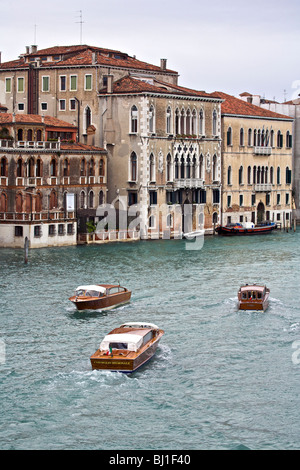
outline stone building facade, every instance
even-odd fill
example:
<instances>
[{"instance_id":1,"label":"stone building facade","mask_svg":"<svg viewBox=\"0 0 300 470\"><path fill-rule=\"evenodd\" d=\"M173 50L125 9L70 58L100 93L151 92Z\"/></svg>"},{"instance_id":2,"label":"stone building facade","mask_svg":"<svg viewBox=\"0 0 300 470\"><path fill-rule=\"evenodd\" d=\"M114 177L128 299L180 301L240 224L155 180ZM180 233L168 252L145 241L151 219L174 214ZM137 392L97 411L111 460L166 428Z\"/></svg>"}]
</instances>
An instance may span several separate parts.
<instances>
[{"instance_id":1,"label":"stone building facade","mask_svg":"<svg viewBox=\"0 0 300 470\"><path fill-rule=\"evenodd\" d=\"M13 247L23 247L26 237L31 247L72 245L77 243L77 224L80 230L86 232L86 222L95 218L97 205L106 203L106 150L74 142L76 135L76 128L70 124L48 116L44 117L36 115L19 115L0 113L0 246Z\"/></svg>"},{"instance_id":2,"label":"stone building facade","mask_svg":"<svg viewBox=\"0 0 300 470\"><path fill-rule=\"evenodd\" d=\"M207 93L186 89L148 76L147 80L129 75L117 80L111 74L108 78L108 85L98 93L103 122L100 127L103 131L101 143L108 150L108 201L121 209L129 211L129 224L131 215L137 219L143 238L155 238L179 236L184 232L203 230L207 233L212 233L214 225L219 223L220 217L221 163L221 145L220 141L221 125L220 98Z\"/></svg>"},{"instance_id":3,"label":"stone building facade","mask_svg":"<svg viewBox=\"0 0 300 470\"><path fill-rule=\"evenodd\" d=\"M224 100L222 104L222 224L241 222L252 222L257 223L264 220L275 221L284 227L292 225L292 167L293 163L292 146L293 118L264 109L224 93L218 92L217 95Z\"/></svg>"},{"instance_id":4,"label":"stone building facade","mask_svg":"<svg viewBox=\"0 0 300 470\"><path fill-rule=\"evenodd\" d=\"M289 101L281 103L263 98L259 95L254 95L247 92L242 93L239 95L242 100L252 103L265 109L291 117L293 120L293 140L292 144L293 148L292 152L293 152L293 195L294 204L293 209L293 218L300 222L300 106L299 89L294 92L295 98Z\"/></svg>"},{"instance_id":5,"label":"stone building facade","mask_svg":"<svg viewBox=\"0 0 300 470\"><path fill-rule=\"evenodd\" d=\"M6 106L9 113L42 114L52 116L68 122L77 127L77 140L83 143L99 146L100 125L103 109L99 107L98 92L107 82L107 76L112 72L116 80L129 73L146 76L150 75L176 85L178 78L178 73L167 69L166 60L162 59L159 66L146 63L119 51L84 45L77 46L57 46L38 50L37 46L26 47L26 51L16 60L0 64L0 103Z\"/></svg>"}]
</instances>

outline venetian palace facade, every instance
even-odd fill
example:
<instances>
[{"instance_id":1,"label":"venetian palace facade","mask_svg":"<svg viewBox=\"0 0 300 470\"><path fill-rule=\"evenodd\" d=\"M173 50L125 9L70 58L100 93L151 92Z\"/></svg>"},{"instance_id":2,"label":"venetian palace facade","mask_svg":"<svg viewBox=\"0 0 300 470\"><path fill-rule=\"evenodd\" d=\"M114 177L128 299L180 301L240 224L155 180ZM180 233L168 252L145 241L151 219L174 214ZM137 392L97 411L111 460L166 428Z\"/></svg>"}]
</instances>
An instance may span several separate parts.
<instances>
[{"instance_id":1,"label":"venetian palace facade","mask_svg":"<svg viewBox=\"0 0 300 470\"><path fill-rule=\"evenodd\" d=\"M258 115L253 106L251 114L238 110L242 101L221 93L210 93L188 89L178 85L178 73L167 68L166 60L161 58L159 66L149 64L120 51L82 45L78 46L60 46L39 50L35 46L27 47L17 60L0 64L0 102L7 114L52 117L68 123L76 130L75 140L77 145L86 145L85 152L97 152L105 157L105 179L88 179L99 175L98 160L91 175L89 164L84 168L78 163L77 176L83 185L77 196L76 209L86 209L93 199L93 208L83 220L76 212L76 220L82 220L78 231L85 231L84 220L101 221L103 203L110 203L119 216L115 226L135 227L143 238L182 236L182 232L204 229L205 233L212 233L217 224L231 220L258 220L266 218L284 221L290 220L291 206L291 186L289 182L291 169L290 148L276 143L278 129L285 137L291 130L291 120L269 112L267 116ZM92 189L91 184L105 184L101 198L98 188ZM232 131L232 140L229 145L228 128ZM264 139L273 136L273 145ZM93 156L87 153L86 162ZM280 166L280 184L277 177Z\"/></svg>"},{"instance_id":2,"label":"venetian palace facade","mask_svg":"<svg viewBox=\"0 0 300 470\"><path fill-rule=\"evenodd\" d=\"M276 222L283 227L290 227L292 220L292 131L293 121L290 117L273 112L251 104L224 93L217 93L218 96L223 98L222 111L222 224L250 221L256 223L266 220Z\"/></svg>"}]
</instances>

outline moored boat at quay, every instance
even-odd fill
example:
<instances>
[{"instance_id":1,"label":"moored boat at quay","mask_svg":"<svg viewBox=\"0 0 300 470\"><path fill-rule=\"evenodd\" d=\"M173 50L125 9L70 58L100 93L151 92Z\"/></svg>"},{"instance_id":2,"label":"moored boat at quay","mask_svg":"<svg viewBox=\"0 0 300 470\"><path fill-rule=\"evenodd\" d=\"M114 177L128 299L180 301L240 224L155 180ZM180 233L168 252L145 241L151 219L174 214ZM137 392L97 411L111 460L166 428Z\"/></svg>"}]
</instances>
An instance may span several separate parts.
<instances>
[{"instance_id":1,"label":"moored boat at quay","mask_svg":"<svg viewBox=\"0 0 300 470\"><path fill-rule=\"evenodd\" d=\"M92 369L102 370L117 371L125 373L131 373L137 370L151 359L155 353L160 340L164 333L164 331L160 329L154 324L146 322L129 322L123 324L119 327L114 329L107 335L103 339L98 350L90 357Z\"/></svg>"},{"instance_id":2,"label":"moored boat at quay","mask_svg":"<svg viewBox=\"0 0 300 470\"><path fill-rule=\"evenodd\" d=\"M264 234L271 233L272 231L277 229L277 224L269 221L265 221L255 225L251 222L239 223L231 223L224 226L220 225L214 230L220 235L227 235L231 236L238 235L247 235Z\"/></svg>"}]
</instances>

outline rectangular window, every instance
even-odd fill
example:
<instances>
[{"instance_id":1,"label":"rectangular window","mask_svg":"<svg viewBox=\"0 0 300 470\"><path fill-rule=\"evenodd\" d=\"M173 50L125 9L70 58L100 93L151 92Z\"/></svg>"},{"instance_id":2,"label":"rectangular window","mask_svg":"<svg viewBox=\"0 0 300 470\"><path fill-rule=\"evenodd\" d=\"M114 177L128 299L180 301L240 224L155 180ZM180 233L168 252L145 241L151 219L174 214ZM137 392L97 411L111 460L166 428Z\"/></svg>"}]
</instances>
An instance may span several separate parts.
<instances>
[{"instance_id":1,"label":"rectangular window","mask_svg":"<svg viewBox=\"0 0 300 470\"><path fill-rule=\"evenodd\" d=\"M11 93L11 78L6 78L5 81L5 89L6 93Z\"/></svg>"},{"instance_id":2,"label":"rectangular window","mask_svg":"<svg viewBox=\"0 0 300 470\"><path fill-rule=\"evenodd\" d=\"M50 77L48 76L43 76L42 79L42 91L45 92L49 92L50 88Z\"/></svg>"},{"instance_id":3,"label":"rectangular window","mask_svg":"<svg viewBox=\"0 0 300 470\"><path fill-rule=\"evenodd\" d=\"M65 111L66 109L66 103L65 99L60 99L59 102L59 110L61 111Z\"/></svg>"},{"instance_id":4,"label":"rectangular window","mask_svg":"<svg viewBox=\"0 0 300 470\"><path fill-rule=\"evenodd\" d=\"M42 111L46 111L48 109L47 102L42 102L41 105L41 109Z\"/></svg>"},{"instance_id":5,"label":"rectangular window","mask_svg":"<svg viewBox=\"0 0 300 470\"><path fill-rule=\"evenodd\" d=\"M239 198L239 204L241 208L243 205L243 195L240 195Z\"/></svg>"},{"instance_id":6,"label":"rectangular window","mask_svg":"<svg viewBox=\"0 0 300 470\"><path fill-rule=\"evenodd\" d=\"M73 233L73 224L68 224L67 227L67 233L68 235L72 235Z\"/></svg>"},{"instance_id":7,"label":"rectangular window","mask_svg":"<svg viewBox=\"0 0 300 470\"><path fill-rule=\"evenodd\" d=\"M70 90L73 91L77 91L77 75L71 75L70 78Z\"/></svg>"},{"instance_id":8,"label":"rectangular window","mask_svg":"<svg viewBox=\"0 0 300 470\"><path fill-rule=\"evenodd\" d=\"M217 188L216 190L213 190L213 204L216 204L220 202L220 192Z\"/></svg>"},{"instance_id":9,"label":"rectangular window","mask_svg":"<svg viewBox=\"0 0 300 470\"><path fill-rule=\"evenodd\" d=\"M24 91L24 79L23 77L19 77L17 81L17 90L19 93L23 93Z\"/></svg>"},{"instance_id":10,"label":"rectangular window","mask_svg":"<svg viewBox=\"0 0 300 470\"><path fill-rule=\"evenodd\" d=\"M66 91L66 76L62 75L61 77L60 75L60 91Z\"/></svg>"},{"instance_id":11,"label":"rectangular window","mask_svg":"<svg viewBox=\"0 0 300 470\"><path fill-rule=\"evenodd\" d=\"M129 192L128 195L128 204L129 206L135 204L137 204L137 192Z\"/></svg>"},{"instance_id":12,"label":"rectangular window","mask_svg":"<svg viewBox=\"0 0 300 470\"><path fill-rule=\"evenodd\" d=\"M266 196L266 205L269 206L270 204L270 193L267 193Z\"/></svg>"},{"instance_id":13,"label":"rectangular window","mask_svg":"<svg viewBox=\"0 0 300 470\"><path fill-rule=\"evenodd\" d=\"M280 194L281 193L277 194L277 205L280 205Z\"/></svg>"},{"instance_id":14,"label":"rectangular window","mask_svg":"<svg viewBox=\"0 0 300 470\"><path fill-rule=\"evenodd\" d=\"M85 75L85 90L92 90L92 75L88 74L90 75Z\"/></svg>"},{"instance_id":15,"label":"rectangular window","mask_svg":"<svg viewBox=\"0 0 300 470\"><path fill-rule=\"evenodd\" d=\"M55 229L55 225L51 225L53 224L49 225L48 232L49 236L51 236L55 235L56 231Z\"/></svg>"},{"instance_id":16,"label":"rectangular window","mask_svg":"<svg viewBox=\"0 0 300 470\"><path fill-rule=\"evenodd\" d=\"M59 224L58 227L58 235L64 235L65 231L64 224Z\"/></svg>"},{"instance_id":17,"label":"rectangular window","mask_svg":"<svg viewBox=\"0 0 300 470\"><path fill-rule=\"evenodd\" d=\"M24 103L18 103L18 111L24 111L25 107Z\"/></svg>"},{"instance_id":18,"label":"rectangular window","mask_svg":"<svg viewBox=\"0 0 300 470\"><path fill-rule=\"evenodd\" d=\"M15 226L15 236L18 237L22 237L23 235L23 226Z\"/></svg>"},{"instance_id":19,"label":"rectangular window","mask_svg":"<svg viewBox=\"0 0 300 470\"><path fill-rule=\"evenodd\" d=\"M256 195L254 194L252 194L251 197L251 205L254 206L255 206Z\"/></svg>"},{"instance_id":20,"label":"rectangular window","mask_svg":"<svg viewBox=\"0 0 300 470\"><path fill-rule=\"evenodd\" d=\"M34 227L34 237L40 237L42 236L42 232L41 228L43 228L39 225L35 226Z\"/></svg>"},{"instance_id":21,"label":"rectangular window","mask_svg":"<svg viewBox=\"0 0 300 470\"><path fill-rule=\"evenodd\" d=\"M76 110L76 100L74 99L70 99L69 105L69 109L72 110Z\"/></svg>"},{"instance_id":22,"label":"rectangular window","mask_svg":"<svg viewBox=\"0 0 300 470\"><path fill-rule=\"evenodd\" d=\"M157 203L157 192L155 191L151 191L149 192L150 200L150 205L156 205Z\"/></svg>"},{"instance_id":23,"label":"rectangular window","mask_svg":"<svg viewBox=\"0 0 300 470\"><path fill-rule=\"evenodd\" d=\"M227 198L227 207L231 207L231 195L228 195Z\"/></svg>"},{"instance_id":24,"label":"rectangular window","mask_svg":"<svg viewBox=\"0 0 300 470\"><path fill-rule=\"evenodd\" d=\"M286 193L286 205L290 204L289 203L289 193Z\"/></svg>"}]
</instances>

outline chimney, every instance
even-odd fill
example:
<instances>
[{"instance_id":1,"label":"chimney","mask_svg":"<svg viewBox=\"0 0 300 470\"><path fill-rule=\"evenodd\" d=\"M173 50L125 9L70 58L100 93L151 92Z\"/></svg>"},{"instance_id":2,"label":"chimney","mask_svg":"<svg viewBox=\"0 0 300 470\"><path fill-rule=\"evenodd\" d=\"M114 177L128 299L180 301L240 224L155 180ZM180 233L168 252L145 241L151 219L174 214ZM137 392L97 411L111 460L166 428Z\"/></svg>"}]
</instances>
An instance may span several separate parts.
<instances>
[{"instance_id":1,"label":"chimney","mask_svg":"<svg viewBox=\"0 0 300 470\"><path fill-rule=\"evenodd\" d=\"M110 93L111 94L113 90L113 75L107 75L107 93Z\"/></svg>"},{"instance_id":2,"label":"chimney","mask_svg":"<svg viewBox=\"0 0 300 470\"><path fill-rule=\"evenodd\" d=\"M31 53L36 53L37 51L37 45L31 45Z\"/></svg>"},{"instance_id":3,"label":"chimney","mask_svg":"<svg viewBox=\"0 0 300 470\"><path fill-rule=\"evenodd\" d=\"M26 46L26 54L29 54L30 52L30 47L28 46Z\"/></svg>"},{"instance_id":4,"label":"chimney","mask_svg":"<svg viewBox=\"0 0 300 470\"><path fill-rule=\"evenodd\" d=\"M167 60L168 59L161 59L160 62L160 66L161 70L166 70Z\"/></svg>"},{"instance_id":5,"label":"chimney","mask_svg":"<svg viewBox=\"0 0 300 470\"><path fill-rule=\"evenodd\" d=\"M97 58L96 60L97 55L96 57L96 52L92 52L92 65L95 65L97 62Z\"/></svg>"}]
</instances>

